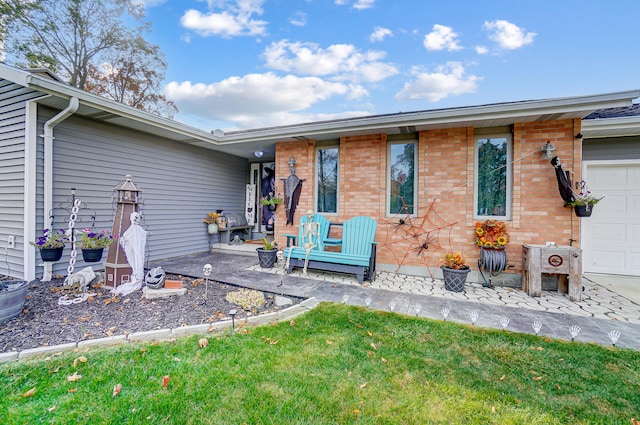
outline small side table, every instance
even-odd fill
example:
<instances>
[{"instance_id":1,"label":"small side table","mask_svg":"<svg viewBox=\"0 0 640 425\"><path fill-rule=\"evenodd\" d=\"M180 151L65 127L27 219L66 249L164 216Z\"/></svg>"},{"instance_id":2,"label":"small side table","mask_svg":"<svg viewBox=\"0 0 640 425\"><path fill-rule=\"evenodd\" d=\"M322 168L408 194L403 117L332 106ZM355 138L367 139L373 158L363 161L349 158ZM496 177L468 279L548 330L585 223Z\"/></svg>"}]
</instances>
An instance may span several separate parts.
<instances>
[{"instance_id":1,"label":"small side table","mask_svg":"<svg viewBox=\"0 0 640 425\"><path fill-rule=\"evenodd\" d=\"M542 288L541 279L543 273L559 275L558 286L558 292L567 293L571 301L581 301L582 293L582 285L581 281L582 271L582 249L568 246L552 246L528 244L523 244L522 253L523 264L522 277L522 290L532 297L542 296Z\"/></svg>"}]
</instances>

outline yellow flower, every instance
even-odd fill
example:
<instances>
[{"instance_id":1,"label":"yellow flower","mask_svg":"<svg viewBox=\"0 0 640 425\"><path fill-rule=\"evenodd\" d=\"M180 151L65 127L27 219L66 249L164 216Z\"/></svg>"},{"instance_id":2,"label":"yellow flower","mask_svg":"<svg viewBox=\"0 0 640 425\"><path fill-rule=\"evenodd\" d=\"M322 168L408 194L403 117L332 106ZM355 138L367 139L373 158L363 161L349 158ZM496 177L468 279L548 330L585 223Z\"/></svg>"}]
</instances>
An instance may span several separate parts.
<instances>
[{"instance_id":1,"label":"yellow flower","mask_svg":"<svg viewBox=\"0 0 640 425\"><path fill-rule=\"evenodd\" d=\"M483 228L479 227L480 228L476 228L475 232L478 236L482 236L484 233L484 232Z\"/></svg>"},{"instance_id":2,"label":"yellow flower","mask_svg":"<svg viewBox=\"0 0 640 425\"><path fill-rule=\"evenodd\" d=\"M502 236L497 239L497 243L500 245L507 245L505 244L509 241L508 240L506 237Z\"/></svg>"}]
</instances>

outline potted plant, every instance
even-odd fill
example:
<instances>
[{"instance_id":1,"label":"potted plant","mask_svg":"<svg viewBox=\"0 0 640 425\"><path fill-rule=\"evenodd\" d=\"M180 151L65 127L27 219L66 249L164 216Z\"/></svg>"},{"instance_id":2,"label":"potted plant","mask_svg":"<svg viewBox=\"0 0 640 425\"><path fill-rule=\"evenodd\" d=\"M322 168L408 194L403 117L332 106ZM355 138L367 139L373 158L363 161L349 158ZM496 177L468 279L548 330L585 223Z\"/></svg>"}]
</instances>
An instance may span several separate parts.
<instances>
[{"instance_id":1,"label":"potted plant","mask_svg":"<svg viewBox=\"0 0 640 425\"><path fill-rule=\"evenodd\" d=\"M445 254L441 261L442 263L441 270L442 268L445 289L455 292L459 292L463 291L467 276L471 269L465 264L465 258L461 252L454 253L450 252Z\"/></svg>"},{"instance_id":2,"label":"potted plant","mask_svg":"<svg viewBox=\"0 0 640 425\"><path fill-rule=\"evenodd\" d=\"M277 206L278 205L283 202L283 199L279 197L274 195L271 191L268 196L260 200L260 205L263 206L267 206L271 211L275 211L275 210Z\"/></svg>"},{"instance_id":3,"label":"potted plant","mask_svg":"<svg viewBox=\"0 0 640 425\"><path fill-rule=\"evenodd\" d=\"M265 268L272 268L275 263L277 259L278 246L277 242L273 241L269 241L266 236L262 240L262 247L256 248L260 265L260 267Z\"/></svg>"},{"instance_id":4,"label":"potted plant","mask_svg":"<svg viewBox=\"0 0 640 425\"><path fill-rule=\"evenodd\" d=\"M209 212L206 218L202 221L208 225L207 228L208 234L214 234L218 233L219 229L217 222L217 220L220 216L220 214L216 212Z\"/></svg>"},{"instance_id":5,"label":"potted plant","mask_svg":"<svg viewBox=\"0 0 640 425\"><path fill-rule=\"evenodd\" d=\"M28 282L23 280L13 280L10 278L0 280L0 323L18 315L22 310L25 302L28 286Z\"/></svg>"},{"instance_id":6,"label":"potted plant","mask_svg":"<svg viewBox=\"0 0 640 425\"><path fill-rule=\"evenodd\" d=\"M594 196L588 190L584 193L580 193L574 196L574 200L565 205L570 206L574 209L576 216L581 217L590 217L593 209L593 206L602 200L605 196L598 198Z\"/></svg>"},{"instance_id":7,"label":"potted plant","mask_svg":"<svg viewBox=\"0 0 640 425\"><path fill-rule=\"evenodd\" d=\"M80 237L81 247L83 258L85 262L98 262L102 257L104 248L108 247L116 241L117 237L110 234L108 230L104 230L100 232L94 232L89 227L76 232Z\"/></svg>"},{"instance_id":8,"label":"potted plant","mask_svg":"<svg viewBox=\"0 0 640 425\"><path fill-rule=\"evenodd\" d=\"M69 238L63 229L59 230L44 229L43 234L35 242L31 242L32 245L39 249L42 260L46 262L54 262L59 260L62 256L63 249L66 243L69 242Z\"/></svg>"}]
</instances>

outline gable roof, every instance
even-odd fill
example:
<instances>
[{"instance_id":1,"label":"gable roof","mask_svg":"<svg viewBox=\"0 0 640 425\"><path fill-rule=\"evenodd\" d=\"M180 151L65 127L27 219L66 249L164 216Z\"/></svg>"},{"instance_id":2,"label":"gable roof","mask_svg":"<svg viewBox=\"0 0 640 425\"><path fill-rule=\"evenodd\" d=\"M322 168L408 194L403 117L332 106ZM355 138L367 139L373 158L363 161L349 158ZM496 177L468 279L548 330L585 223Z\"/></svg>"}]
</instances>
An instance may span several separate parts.
<instances>
[{"instance_id":1,"label":"gable roof","mask_svg":"<svg viewBox=\"0 0 640 425\"><path fill-rule=\"evenodd\" d=\"M72 97L77 98L80 105L75 115L89 119L145 132L179 142L216 150L251 159L254 151L259 149L265 152L265 158L275 157L275 142L313 139L320 140L335 139L341 136L378 133L399 134L427 129L462 127L487 127L511 125L517 122L527 122L582 118L600 109L628 107L632 105L632 100L640 96L640 89L594 95L511 102L386 114L229 132L201 130L167 118L158 116L76 88L52 78L48 73L31 72L0 64L0 78L13 82L48 95L37 100L39 104L60 110L64 109Z\"/></svg>"}]
</instances>

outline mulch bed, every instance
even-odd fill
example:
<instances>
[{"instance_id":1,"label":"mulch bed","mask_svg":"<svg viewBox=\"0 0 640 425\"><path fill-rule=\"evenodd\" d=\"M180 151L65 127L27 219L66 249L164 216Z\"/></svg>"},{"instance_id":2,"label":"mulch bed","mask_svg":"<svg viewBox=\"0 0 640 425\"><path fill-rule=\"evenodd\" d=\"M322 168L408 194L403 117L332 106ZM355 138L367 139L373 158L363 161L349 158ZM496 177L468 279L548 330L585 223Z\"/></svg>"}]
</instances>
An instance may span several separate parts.
<instances>
[{"instance_id":1,"label":"mulch bed","mask_svg":"<svg viewBox=\"0 0 640 425\"><path fill-rule=\"evenodd\" d=\"M263 293L266 301L263 306L247 311L225 299L227 294L241 289L235 286L209 281L206 286L204 280L178 275L167 275L167 279L183 280L183 287L187 289L186 294L180 296L176 295L166 298L146 299L140 289L124 297L114 296L109 292L109 288L102 288L100 284L95 284L87 291L96 294L84 302L68 305L58 305L58 299L67 293L63 287L64 277L57 277L49 282L37 280L30 283L24 307L21 314L0 324L0 353L70 343L116 335L120 335L143 331L169 328L215 322L227 318L230 310L237 309L236 323L244 317L280 310L274 303L275 294ZM295 305L302 300L294 297L288 297Z\"/></svg>"}]
</instances>

